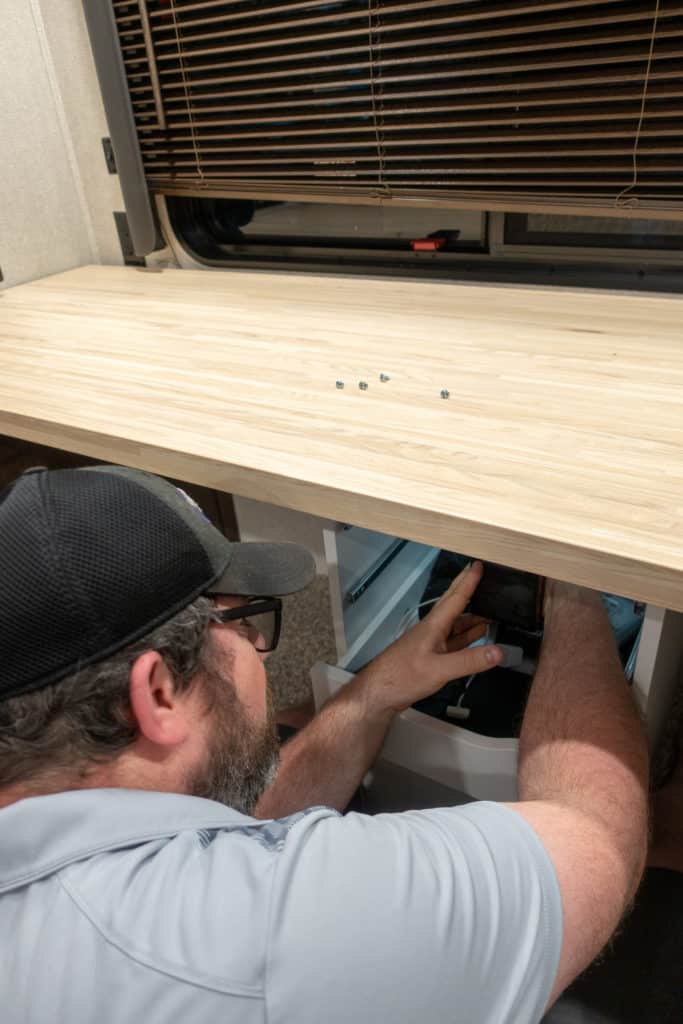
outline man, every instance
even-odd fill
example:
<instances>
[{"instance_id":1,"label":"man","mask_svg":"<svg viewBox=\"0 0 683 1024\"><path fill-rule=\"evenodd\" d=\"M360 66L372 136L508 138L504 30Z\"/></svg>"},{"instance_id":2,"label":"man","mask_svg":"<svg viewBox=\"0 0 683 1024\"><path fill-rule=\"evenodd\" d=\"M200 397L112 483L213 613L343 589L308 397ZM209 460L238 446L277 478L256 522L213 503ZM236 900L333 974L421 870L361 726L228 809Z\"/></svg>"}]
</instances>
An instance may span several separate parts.
<instances>
[{"instance_id":1,"label":"man","mask_svg":"<svg viewBox=\"0 0 683 1024\"><path fill-rule=\"evenodd\" d=\"M503 659L498 647L466 647L482 633L482 623L463 615L483 569L469 565L427 617L379 656L284 747L278 774L263 660L277 638L278 596L304 586L314 573L310 555L293 545L230 544L171 484L139 471L104 467L24 474L0 498L0 983L3 1024L147 1021L392 1022L532 1023L599 951L616 927L640 880L646 845L646 747L606 619L596 596L564 585L550 586L544 646L520 742L519 802L506 806L489 803L393 815L340 815L377 753L394 715L453 678L485 670Z\"/></svg>"}]
</instances>

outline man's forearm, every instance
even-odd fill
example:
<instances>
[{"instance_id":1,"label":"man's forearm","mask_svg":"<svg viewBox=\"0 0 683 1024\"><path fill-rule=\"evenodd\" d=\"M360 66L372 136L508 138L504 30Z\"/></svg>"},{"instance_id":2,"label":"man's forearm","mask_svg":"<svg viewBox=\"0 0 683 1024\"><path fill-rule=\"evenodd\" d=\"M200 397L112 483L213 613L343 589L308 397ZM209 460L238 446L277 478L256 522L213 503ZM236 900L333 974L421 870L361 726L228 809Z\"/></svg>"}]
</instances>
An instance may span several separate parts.
<instances>
[{"instance_id":1,"label":"man's forearm","mask_svg":"<svg viewBox=\"0 0 683 1024\"><path fill-rule=\"evenodd\" d=\"M520 743L519 790L520 800L544 800L569 805L601 821L610 832L634 888L642 870L645 822L647 815L647 750L638 714L625 680L607 617L598 594L555 583L547 609L544 646L526 712Z\"/></svg>"},{"instance_id":2,"label":"man's forearm","mask_svg":"<svg viewBox=\"0 0 683 1024\"><path fill-rule=\"evenodd\" d=\"M283 747L280 766L276 779L260 800L255 815L260 818L280 817L311 806L322 805L344 810L378 753L396 712L374 701L370 666L350 682L326 704L315 718Z\"/></svg>"}]
</instances>

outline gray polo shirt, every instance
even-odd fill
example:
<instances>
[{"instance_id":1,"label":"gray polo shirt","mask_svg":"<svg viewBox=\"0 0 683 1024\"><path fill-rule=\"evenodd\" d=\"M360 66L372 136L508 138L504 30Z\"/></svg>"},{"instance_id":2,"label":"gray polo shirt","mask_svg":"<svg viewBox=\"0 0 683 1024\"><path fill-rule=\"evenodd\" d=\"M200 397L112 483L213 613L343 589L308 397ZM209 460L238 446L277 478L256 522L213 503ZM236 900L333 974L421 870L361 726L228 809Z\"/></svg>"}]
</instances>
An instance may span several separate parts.
<instances>
[{"instance_id":1,"label":"gray polo shirt","mask_svg":"<svg viewBox=\"0 0 683 1024\"><path fill-rule=\"evenodd\" d=\"M491 803L372 817L317 808L277 821L259 822L210 801L179 795L112 789L76 791L24 800L0 811L0 1014L3 1024L166 1024L170 1022L262 1024L446 1024L526 1024L540 1019L552 988L560 952L562 925L560 896L552 866L533 830L513 811Z\"/></svg>"}]
</instances>

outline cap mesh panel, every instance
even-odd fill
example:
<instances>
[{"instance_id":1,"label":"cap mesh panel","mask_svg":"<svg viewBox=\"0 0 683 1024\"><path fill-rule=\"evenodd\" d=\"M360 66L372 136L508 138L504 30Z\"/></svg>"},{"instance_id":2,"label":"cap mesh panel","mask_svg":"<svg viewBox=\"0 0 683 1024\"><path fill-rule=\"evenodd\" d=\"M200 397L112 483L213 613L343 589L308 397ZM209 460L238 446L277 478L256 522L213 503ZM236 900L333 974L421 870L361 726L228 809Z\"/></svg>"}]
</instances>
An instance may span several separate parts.
<instances>
[{"instance_id":1,"label":"cap mesh panel","mask_svg":"<svg viewBox=\"0 0 683 1024\"><path fill-rule=\"evenodd\" d=\"M81 470L58 470L21 479L0 508L0 696L32 689L63 676L138 637L191 600L216 575L204 551L189 527L147 490L120 476Z\"/></svg>"}]
</instances>

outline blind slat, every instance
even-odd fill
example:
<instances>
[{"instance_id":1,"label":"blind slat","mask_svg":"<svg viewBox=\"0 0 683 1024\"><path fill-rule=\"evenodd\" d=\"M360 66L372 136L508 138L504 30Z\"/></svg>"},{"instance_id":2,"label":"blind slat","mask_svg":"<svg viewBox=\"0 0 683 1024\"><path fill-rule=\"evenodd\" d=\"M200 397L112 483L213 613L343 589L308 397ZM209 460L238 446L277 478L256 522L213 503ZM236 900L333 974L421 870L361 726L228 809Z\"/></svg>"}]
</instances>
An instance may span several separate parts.
<instances>
[{"instance_id":1,"label":"blind slat","mask_svg":"<svg viewBox=\"0 0 683 1024\"><path fill-rule=\"evenodd\" d=\"M363 21L360 25L339 30L335 15L298 21L262 23L255 32L253 24L226 30L225 18L216 19L217 28L208 32L188 32L192 23L184 22L182 28L182 42L188 53L197 55L238 50L277 47L293 40L307 49L326 40L359 39L362 50L367 46L368 16L366 9L349 13L346 17ZM580 17L575 14L569 19L553 21L547 17L557 5L535 4L532 13L544 15L541 19L519 25L509 24L511 13L509 5L489 4L485 12L456 15L449 13L427 18L424 3L400 5L407 12L413 9L420 17L383 23L382 31L386 39L383 46L396 34L406 35L418 30L442 26L470 25L484 19L496 23L485 28L459 32L459 40L551 32L614 24L615 18L612 11ZM159 60L175 59L177 44L173 22L164 27L164 34L157 28L154 36ZM619 23L650 22L651 16L641 11L623 12L618 19ZM297 29L318 23L333 25L329 32L300 34ZM661 11L662 19L680 16L683 12L683 5L676 4ZM230 40L224 47L195 49L197 43L221 39ZM122 50L126 55L142 48L142 38L124 43ZM561 5L572 10L582 5L573 3ZM242 36L258 36L253 42L243 41ZM170 47L172 52L168 53L161 47ZM442 7L453 6L445 0ZM141 28L134 33L141 36Z\"/></svg>"},{"instance_id":2,"label":"blind slat","mask_svg":"<svg viewBox=\"0 0 683 1024\"><path fill-rule=\"evenodd\" d=\"M333 202L342 200L347 203L362 202L370 198L376 202L379 197L388 204L402 204L424 206L423 194L414 181L402 182L406 189L400 193L379 190L371 178L364 181L358 180L334 187L323 181L315 183L305 180L287 180L278 187L278 181L265 180L256 185L250 177L229 177L219 174L206 174L207 179L198 194L220 197L224 188L230 190L228 195L237 195L241 192L245 197L278 199L282 193L291 198L296 194L298 199ZM479 198L479 207L487 196L486 187L493 183L500 185L502 191L492 199L498 202L514 191L519 195L525 195L532 205L539 198L537 189L549 187L547 183L527 185L502 178L497 181L489 179L487 183L460 181L461 191L454 197L450 182L442 182L434 197L439 206L459 206L460 198L469 199L473 194ZM607 177L598 185L583 182L554 180L552 195L575 195L579 206L583 199L597 200L605 198L608 189L618 188L623 185L622 179ZM163 190L171 194L188 194L196 183L193 177L158 175L149 179L156 191ZM668 198L678 200L678 209L683 210L678 181L662 179L658 186L647 185L648 195L667 194ZM614 214L614 203L604 206Z\"/></svg>"},{"instance_id":3,"label":"blind slat","mask_svg":"<svg viewBox=\"0 0 683 1024\"><path fill-rule=\"evenodd\" d=\"M447 122L449 128L456 130L473 126L505 126L514 121L515 125L547 125L571 123L579 120L583 123L612 122L615 115L601 111L586 113L546 111L532 116L522 116L517 112L496 116L452 119ZM259 132L223 134L219 137L259 137L266 127L269 137L276 137L285 133L274 131L270 126L281 123L281 115L273 114L265 117L223 119L196 117L191 121L168 121L168 129L172 132L187 130L194 124L196 138L202 129L213 128L226 128L243 125L260 126ZM293 115L287 119L297 126L307 126L310 121L321 122L322 127L307 128L307 134L312 136L346 131L354 127L359 131L371 130L363 123L367 115L363 112L358 113L355 122L349 120L348 112L329 115ZM418 122L413 123L407 118L422 115L419 123L425 127L433 127L441 122L428 121L425 116L450 110L455 113L455 108L422 106L418 108L384 110L383 115L388 121L387 128L399 131L412 131L418 127ZM634 121L638 122L640 111L633 105L629 110L619 110L619 118L631 121L629 131L632 137ZM668 118L678 111L671 107L663 110L648 110L647 121ZM668 133L672 131L661 124L656 128L651 129L649 134ZM167 142L186 138L185 134L173 134L163 141ZM330 121L334 122L345 119L344 127L331 126ZM391 123L392 117L398 122L394 127Z\"/></svg>"},{"instance_id":4,"label":"blind slat","mask_svg":"<svg viewBox=\"0 0 683 1024\"><path fill-rule=\"evenodd\" d=\"M577 69L586 69L587 65L592 69L608 67L616 64L635 63L632 54L611 53L588 61L584 58L562 58L552 61L542 59L522 64L504 64L468 66L457 69L444 68L439 72L442 77L459 79L503 74L524 76L530 72ZM172 90L180 90L183 94L189 89L193 95L200 86L230 86L239 82L261 82L261 91L269 89L272 81L308 72L289 71L261 72L256 71L247 75L193 79L186 84L182 81L169 83L162 80L162 88L167 95ZM677 60L683 57L683 38L679 47L660 51L652 60ZM415 80L416 76L405 73L395 73L390 75L383 75L381 81L388 83ZM362 84L372 85L373 79L366 79L363 83L345 81L336 78L327 84L330 88L353 87ZM351 71L355 68L341 65L326 69L328 74ZM131 93L152 92L151 85L131 87ZM642 68L632 76L642 81L643 73ZM316 83L316 88L323 88L326 82ZM295 87L287 82L285 90ZM396 61L401 66L411 62ZM311 84L307 82L305 88L310 90ZM362 70L367 70L369 65L364 65ZM596 76L595 81L600 82L600 78Z\"/></svg>"},{"instance_id":5,"label":"blind slat","mask_svg":"<svg viewBox=\"0 0 683 1024\"><path fill-rule=\"evenodd\" d=\"M183 13L182 24L184 32L196 27L211 24L220 25L223 35L253 32L255 25L279 30L313 24L336 23L338 16L333 10L330 14L330 4L304 2L274 6L258 5L258 11L236 11L226 7L225 3L212 6L196 5L214 12L205 17L192 18ZM521 16L599 6L603 8L623 4L624 0L601 0L598 6L594 0L537 0L530 2L513 4L502 2L487 3L482 10L474 10L470 3L464 2L459 5L449 0L413 0L383 5L383 10L392 16L417 11L426 15L441 8L451 8L453 24L465 20L471 23L496 17L515 18ZM154 31L160 40L164 33L172 31L170 25L172 18L165 12L159 10L149 15L155 20ZM344 20L368 20L368 7L365 3L356 9L344 11ZM294 12L306 12L303 18L280 21L276 17L281 14L289 15ZM314 12L322 8L326 13L318 15ZM457 7L462 7L464 13L457 13ZM126 28L126 33L138 30ZM245 21L250 22L246 26L239 24ZM184 6L183 12L191 9Z\"/></svg>"},{"instance_id":6,"label":"blind slat","mask_svg":"<svg viewBox=\"0 0 683 1024\"><path fill-rule=\"evenodd\" d=\"M250 20L256 24L264 19L272 19L279 14L320 9L327 10L331 5L325 0L295 0L278 4L266 4L260 3L242 10L236 10L236 5L227 3L223 0L201 0L201 2L175 5L177 16L182 18L183 24L189 24L192 19L187 17L188 13L194 12L213 11L213 19L219 19L226 25L236 21ZM497 5L486 3L478 3L479 10L468 0L415 0L411 3L387 0L381 6L381 10L391 14L406 9L424 9L448 6L454 10L470 8L473 19L487 17L486 9ZM513 17L534 12L544 8L551 10L571 8L575 6L619 4L623 5L624 0L603 0L596 5L594 0L546 0L526 0L526 2L508 3L501 5ZM165 8L161 7L149 13L151 18L161 22L169 20L170 6ZM367 3L361 5L344 5L343 17L347 18L356 13L353 6L359 6L363 17L368 18Z\"/></svg>"},{"instance_id":7,"label":"blind slat","mask_svg":"<svg viewBox=\"0 0 683 1024\"><path fill-rule=\"evenodd\" d=\"M599 180L591 179L589 170L583 173L582 180L578 183L575 171L545 171L536 169L525 173L517 172L518 185L528 187L544 182L550 186L572 187L578 190L596 188L596 195L600 195L599 189L605 182L616 189L628 185L631 177L629 170L621 174L609 174ZM482 187L495 183L506 187L514 185L515 174L500 166L496 171L483 172L475 176L464 171L459 174L444 175L442 171L421 173L430 184L436 186L453 186L452 177L458 178L458 185L470 187ZM643 187L675 188L680 201L680 182L677 176L670 171L669 177L661 177L658 182L645 182ZM253 185L251 178L239 173L232 178L223 172L206 171L206 177L235 182L243 181ZM283 175L273 172L271 179L275 182L284 179L297 179L303 188L312 182L293 171L289 171ZM375 178L371 175L351 174L352 179L359 184L374 184ZM392 184L409 184L415 187L415 180L399 176L408 172L395 171L396 177ZM317 176L318 181L326 177L325 172L321 171ZM265 183L268 179L267 172L263 178ZM194 183L196 179L190 178Z\"/></svg>"},{"instance_id":8,"label":"blind slat","mask_svg":"<svg viewBox=\"0 0 683 1024\"><path fill-rule=\"evenodd\" d=\"M496 46L469 47L464 44L477 39L492 39L488 31L472 33L444 33L383 40L380 54L372 62L378 69L406 59L413 63L439 59L442 55L441 49L436 53L413 53L416 47L443 47L447 44L457 45L460 59L479 59L557 49L601 48L617 44L643 44L649 40L650 32L645 23L641 29L621 30L613 27L601 33L590 30L567 38L559 32L559 38L513 42ZM329 47L310 45L324 40L297 40L296 45L305 44L305 49L283 52L283 42L279 40L271 44L280 51L274 55L258 54L254 62L259 66L297 61L301 65L315 61L324 62L329 58L347 55L358 63L367 63L367 45ZM252 49L263 50L263 42L241 43L231 46L184 50L185 69L199 71L232 67L242 67L251 63L249 58L232 61L219 61L215 59L221 53L237 52L242 54ZM658 39L681 39L681 26L660 29ZM157 63L172 61L177 62L177 52L157 54ZM160 67L159 76L178 75L177 68ZM409 56L383 56L400 49L411 51ZM192 63L201 57L212 57L211 62L200 64ZM499 38L507 40L514 34L506 30ZM136 62L129 58L124 63L131 65ZM528 35L528 31L522 34L522 40Z\"/></svg>"},{"instance_id":9,"label":"blind slat","mask_svg":"<svg viewBox=\"0 0 683 1024\"><path fill-rule=\"evenodd\" d=\"M630 121L619 127L606 128L602 125L588 129L560 130L549 128L542 132L524 132L517 129L518 121L504 133L485 131L472 134L461 131L472 124L423 121L419 123L404 122L398 126L384 127L384 142L385 146L463 144L485 141L489 143L507 141L517 144L543 140L572 140L616 138L629 140L632 152L632 140L639 114L635 111ZM343 147L357 143L374 146L374 140L367 141L366 136L376 133L372 123L336 128L323 127L308 131L305 136L297 136L291 131L268 131L268 142L263 143L263 132L207 133L196 131L192 133L146 136L141 140L146 147L157 145L174 150L191 138L197 143L213 143L216 149L230 150L221 143L225 141L258 139L260 143L248 145L250 151L274 149L325 149ZM679 120L669 124L642 128L639 137L660 139L683 136L683 123ZM422 137L415 133L427 131L442 131L442 135ZM482 127L508 122L483 122L474 122ZM535 119L535 123L541 123L545 129L548 119ZM343 137L330 139L335 134Z\"/></svg>"},{"instance_id":10,"label":"blind slat","mask_svg":"<svg viewBox=\"0 0 683 1024\"><path fill-rule=\"evenodd\" d=\"M629 87L615 92L594 91L587 94L574 90L570 97L542 94L522 95L516 92L514 98L497 95L468 102L459 99L451 99L439 92L397 92L383 99L383 117L399 117L448 111L460 115L469 111L496 111L502 116L506 110L520 111L529 108L554 108L541 114L518 117L519 123L543 122L546 116L549 121L569 119L574 116L570 111L580 107L598 105L598 112L582 113L581 118L609 120L616 114L605 107L611 100L619 117L624 104L629 103L629 111L639 112L642 90ZM174 121L174 117L189 117L187 104L177 107L167 106L168 129L188 127L193 123L201 127L206 125L265 124L282 119L282 111L287 110L288 121L334 121L344 117L363 116L359 106L365 106L365 96L359 96L353 99L353 106L345 106L349 101L347 97L336 97L334 107L330 110L330 99L306 97L305 103L265 98L262 102L234 105L217 104L206 106L190 105L191 119ZM669 99L683 99L683 87L650 85L647 118L664 116L664 111L654 108L653 104ZM671 115L680 113L681 104L671 104ZM146 111L139 106L135 116L143 117ZM559 105L559 99L567 101L567 108ZM405 100L413 100L409 106Z\"/></svg>"},{"instance_id":11,"label":"blind slat","mask_svg":"<svg viewBox=\"0 0 683 1024\"><path fill-rule=\"evenodd\" d=\"M642 97L644 74L641 68L617 68L607 73L603 69L600 74L570 73L562 77L557 76L550 80L545 77L536 81L527 76L524 85L528 97L556 96L556 90L580 87L587 102L594 87L600 85L622 86L637 83L639 87L638 95ZM505 81L488 78L482 83L463 80L461 76L455 75L441 83L439 95L477 96L489 95L511 101L519 94L520 86L517 80ZM433 96L436 91L430 81L420 88L418 83L423 84L423 79L407 74L389 82L384 80L384 95L388 100L397 94L403 98ZM271 96L305 93L296 102L309 103L311 85L274 86L269 84L258 89L242 89L228 93L234 100L257 95L270 101ZM205 91L198 95L196 88L191 95L189 109L193 109L193 94L202 102L226 99L225 90ZM668 70L652 70L649 76L649 84L681 77L678 71L674 75ZM141 104L152 105L151 90L147 85L143 91L151 94L147 99L139 89L133 99L135 109ZM326 90L317 89L312 98L327 106L338 98L328 95ZM171 113L188 113L188 102L179 107L169 106L173 102L177 103L184 97L176 97L167 102ZM355 89L354 101L367 103L369 93ZM357 83L370 90L370 79ZM604 109L609 110L609 102Z\"/></svg>"},{"instance_id":12,"label":"blind slat","mask_svg":"<svg viewBox=\"0 0 683 1024\"><path fill-rule=\"evenodd\" d=\"M388 176L394 167L397 173L419 173L427 170L430 164L438 164L440 174L462 174L467 163L487 160L497 163L503 161L512 173L526 171L533 172L534 168L542 168L545 173L566 173L575 166L572 160L578 157L576 150L568 149L551 152L541 149L525 152L497 151L491 150L468 153L459 152L451 154L423 156L401 153L396 155L390 169L384 170ZM312 161L308 158L295 156L286 159L270 154L261 160L235 156L232 160L222 150L219 158L214 158L211 150L204 150L201 167L218 166L251 166L255 163L264 168L275 165L285 171L294 164L306 165L315 173L327 167L332 173L336 167L349 172L365 164L377 165L378 161L376 155L355 154L351 156ZM604 147L584 152L584 159L599 156L610 158L610 171L622 170L632 173L629 149L613 150ZM651 158L650 151L644 151L642 159L642 172L660 170L676 171L680 166L680 158L683 148L664 151L673 156L668 162ZM196 164L194 150L185 150L169 158L158 158L150 162L150 167L169 166L186 166ZM587 164L576 164L576 169L596 172L595 162ZM554 160L562 160L551 172L548 166ZM476 169L476 173L490 173L479 165ZM536 158L533 165L528 162L531 157ZM470 166L466 173L474 173ZM403 165L414 165L413 170Z\"/></svg>"}]
</instances>

